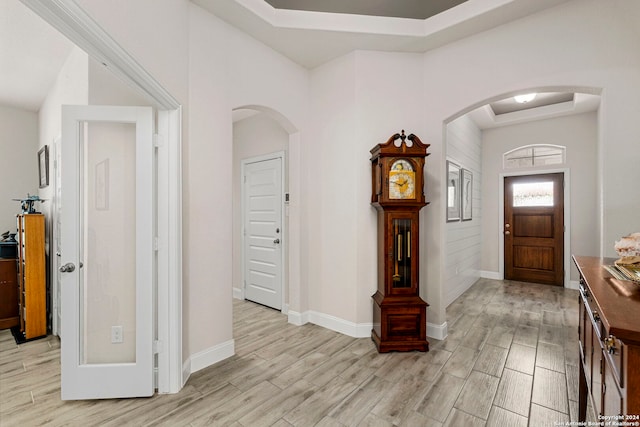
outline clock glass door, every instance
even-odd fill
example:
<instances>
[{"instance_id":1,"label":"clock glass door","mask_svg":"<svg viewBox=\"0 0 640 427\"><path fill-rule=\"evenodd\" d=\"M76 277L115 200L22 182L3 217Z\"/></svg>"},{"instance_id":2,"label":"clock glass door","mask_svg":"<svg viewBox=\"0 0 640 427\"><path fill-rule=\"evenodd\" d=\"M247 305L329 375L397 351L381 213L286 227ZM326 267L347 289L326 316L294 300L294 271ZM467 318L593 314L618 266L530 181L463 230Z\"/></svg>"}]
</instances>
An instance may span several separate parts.
<instances>
[{"instance_id":1,"label":"clock glass door","mask_svg":"<svg viewBox=\"0 0 640 427\"><path fill-rule=\"evenodd\" d=\"M395 218L392 222L392 228L394 241L393 248L393 261L392 284L392 288L410 288L412 283L411 252L411 238L412 220L403 218L401 219Z\"/></svg>"},{"instance_id":2,"label":"clock glass door","mask_svg":"<svg viewBox=\"0 0 640 427\"><path fill-rule=\"evenodd\" d=\"M395 200L414 199L415 197L415 173L412 164L408 161L404 159L399 159L393 163L389 172L389 199Z\"/></svg>"}]
</instances>

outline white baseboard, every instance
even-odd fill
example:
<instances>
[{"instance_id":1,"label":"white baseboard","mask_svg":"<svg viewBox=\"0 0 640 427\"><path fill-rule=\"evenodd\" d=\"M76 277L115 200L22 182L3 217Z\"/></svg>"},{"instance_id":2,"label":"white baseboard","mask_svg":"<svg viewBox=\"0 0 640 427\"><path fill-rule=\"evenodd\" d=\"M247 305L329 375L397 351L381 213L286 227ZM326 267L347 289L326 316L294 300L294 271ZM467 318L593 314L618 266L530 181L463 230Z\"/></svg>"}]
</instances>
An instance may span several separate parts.
<instances>
[{"instance_id":1,"label":"white baseboard","mask_svg":"<svg viewBox=\"0 0 640 427\"><path fill-rule=\"evenodd\" d=\"M447 322L445 322L440 325L435 324L427 322L427 326L426 335L431 338L439 340L443 340L447 337L448 333L448 329Z\"/></svg>"},{"instance_id":2,"label":"white baseboard","mask_svg":"<svg viewBox=\"0 0 640 427\"><path fill-rule=\"evenodd\" d=\"M478 273L480 273L480 277L483 278L497 280L501 280L499 272L486 271L482 271L482 270Z\"/></svg>"},{"instance_id":3,"label":"white baseboard","mask_svg":"<svg viewBox=\"0 0 640 427\"><path fill-rule=\"evenodd\" d=\"M370 336L373 325L372 323L363 323L359 324L352 322L330 315L309 310L308 315L309 322L346 335L357 338L365 338Z\"/></svg>"},{"instance_id":4,"label":"white baseboard","mask_svg":"<svg viewBox=\"0 0 640 427\"><path fill-rule=\"evenodd\" d=\"M569 289L579 290L579 281L576 281L572 280L568 282L565 287Z\"/></svg>"},{"instance_id":5,"label":"white baseboard","mask_svg":"<svg viewBox=\"0 0 640 427\"><path fill-rule=\"evenodd\" d=\"M294 311L289 310L287 313L288 319L288 323L298 326L301 326L309 322L308 316L308 312L302 313L301 313Z\"/></svg>"},{"instance_id":6,"label":"white baseboard","mask_svg":"<svg viewBox=\"0 0 640 427\"><path fill-rule=\"evenodd\" d=\"M191 355L187 362L189 365L189 373L191 374L228 358L235 354L235 349L234 340L230 340L225 342Z\"/></svg>"},{"instance_id":7,"label":"white baseboard","mask_svg":"<svg viewBox=\"0 0 640 427\"><path fill-rule=\"evenodd\" d=\"M191 372L191 361L192 360L188 359L183 363L182 374L182 386L183 388L186 384L190 376Z\"/></svg>"},{"instance_id":8,"label":"white baseboard","mask_svg":"<svg viewBox=\"0 0 640 427\"><path fill-rule=\"evenodd\" d=\"M373 324L371 323L361 323L359 324L352 322L330 315L310 310L303 313L299 313L294 311L288 311L288 322L295 325L300 326L308 323L312 323L325 328L356 338L365 338L370 337Z\"/></svg>"},{"instance_id":9,"label":"white baseboard","mask_svg":"<svg viewBox=\"0 0 640 427\"><path fill-rule=\"evenodd\" d=\"M241 288L233 287L233 298L241 300L244 300L244 294L242 289Z\"/></svg>"}]
</instances>

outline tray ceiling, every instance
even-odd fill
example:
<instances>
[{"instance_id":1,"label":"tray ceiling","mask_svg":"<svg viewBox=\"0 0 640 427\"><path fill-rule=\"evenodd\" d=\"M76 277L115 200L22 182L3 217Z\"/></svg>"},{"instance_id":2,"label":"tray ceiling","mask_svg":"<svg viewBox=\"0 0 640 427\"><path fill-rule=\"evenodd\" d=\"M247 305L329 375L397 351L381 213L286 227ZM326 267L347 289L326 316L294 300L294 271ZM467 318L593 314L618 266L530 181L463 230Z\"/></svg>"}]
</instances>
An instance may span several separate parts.
<instances>
[{"instance_id":1,"label":"tray ceiling","mask_svg":"<svg viewBox=\"0 0 640 427\"><path fill-rule=\"evenodd\" d=\"M466 0L353 0L264 0L276 9L284 9L306 11L353 14L418 19L426 19L467 1Z\"/></svg>"}]
</instances>

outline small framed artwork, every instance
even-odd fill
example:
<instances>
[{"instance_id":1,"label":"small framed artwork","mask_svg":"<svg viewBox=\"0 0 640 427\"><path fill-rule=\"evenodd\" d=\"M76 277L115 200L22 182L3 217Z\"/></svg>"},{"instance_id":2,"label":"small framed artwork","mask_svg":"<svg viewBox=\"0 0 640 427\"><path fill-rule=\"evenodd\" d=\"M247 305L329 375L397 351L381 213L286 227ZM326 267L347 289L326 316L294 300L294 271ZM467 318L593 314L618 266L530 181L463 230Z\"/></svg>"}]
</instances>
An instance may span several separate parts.
<instances>
[{"instance_id":1,"label":"small framed artwork","mask_svg":"<svg viewBox=\"0 0 640 427\"><path fill-rule=\"evenodd\" d=\"M39 188L43 188L49 186L49 153L48 146L46 145L38 151L38 160L39 182Z\"/></svg>"},{"instance_id":2,"label":"small framed artwork","mask_svg":"<svg viewBox=\"0 0 640 427\"><path fill-rule=\"evenodd\" d=\"M450 161L447 161L447 222L459 221L461 217L461 210L460 203L461 199L460 192L460 180L461 172L460 166Z\"/></svg>"},{"instance_id":3,"label":"small framed artwork","mask_svg":"<svg viewBox=\"0 0 640 427\"><path fill-rule=\"evenodd\" d=\"M472 208L473 186L473 176L471 171L466 169L462 169L462 201L461 205L462 213L462 221L472 220Z\"/></svg>"}]
</instances>

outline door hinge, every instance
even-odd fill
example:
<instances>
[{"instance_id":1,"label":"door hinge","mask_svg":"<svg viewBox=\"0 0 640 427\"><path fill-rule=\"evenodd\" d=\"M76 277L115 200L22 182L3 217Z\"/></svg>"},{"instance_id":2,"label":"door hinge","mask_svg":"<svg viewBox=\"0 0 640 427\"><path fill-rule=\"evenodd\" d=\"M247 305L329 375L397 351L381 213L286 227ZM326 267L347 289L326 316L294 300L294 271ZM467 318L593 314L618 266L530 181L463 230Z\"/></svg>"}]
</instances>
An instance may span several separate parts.
<instances>
[{"instance_id":1,"label":"door hinge","mask_svg":"<svg viewBox=\"0 0 640 427\"><path fill-rule=\"evenodd\" d=\"M159 237L155 236L153 240L153 249L154 251L158 251L159 249Z\"/></svg>"},{"instance_id":2,"label":"door hinge","mask_svg":"<svg viewBox=\"0 0 640 427\"><path fill-rule=\"evenodd\" d=\"M164 349L163 342L159 340L154 340L153 342L153 346L152 351L153 349L153 354L156 354L163 353Z\"/></svg>"},{"instance_id":3,"label":"door hinge","mask_svg":"<svg viewBox=\"0 0 640 427\"><path fill-rule=\"evenodd\" d=\"M156 148L164 146L164 135L159 134L155 133L157 134L153 134L153 144Z\"/></svg>"}]
</instances>

